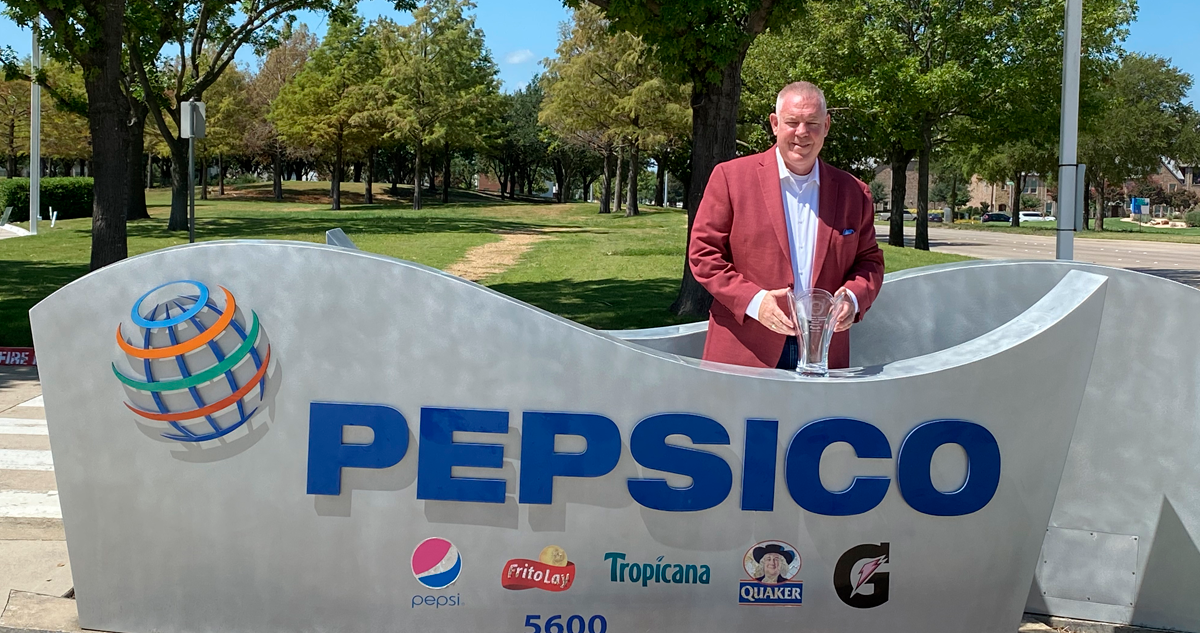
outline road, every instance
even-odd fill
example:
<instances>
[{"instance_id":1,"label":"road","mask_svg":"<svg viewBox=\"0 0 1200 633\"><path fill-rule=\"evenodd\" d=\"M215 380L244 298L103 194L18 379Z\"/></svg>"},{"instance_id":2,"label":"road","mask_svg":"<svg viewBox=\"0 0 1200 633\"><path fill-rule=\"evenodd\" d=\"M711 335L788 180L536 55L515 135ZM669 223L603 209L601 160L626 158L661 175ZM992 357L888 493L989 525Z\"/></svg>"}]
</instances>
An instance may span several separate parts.
<instances>
[{"instance_id":1,"label":"road","mask_svg":"<svg viewBox=\"0 0 1200 633\"><path fill-rule=\"evenodd\" d=\"M1075 239L1075 259L1079 261L1135 270L1169 279L1195 287L1200 287L1200 244L1102 239ZM984 259L1055 259L1055 237L1006 233L995 231L976 231L930 227L930 246L933 251L964 255ZM915 231L915 227L905 227L906 244L911 244ZM877 232L886 239L887 226L878 225Z\"/></svg>"}]
</instances>

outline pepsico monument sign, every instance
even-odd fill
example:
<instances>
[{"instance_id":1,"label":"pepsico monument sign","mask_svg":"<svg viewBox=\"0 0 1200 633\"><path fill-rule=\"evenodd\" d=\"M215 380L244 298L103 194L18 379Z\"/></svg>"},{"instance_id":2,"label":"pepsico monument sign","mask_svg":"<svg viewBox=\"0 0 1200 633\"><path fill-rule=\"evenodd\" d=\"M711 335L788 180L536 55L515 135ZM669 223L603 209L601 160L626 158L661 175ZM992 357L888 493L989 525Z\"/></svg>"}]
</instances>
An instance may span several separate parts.
<instances>
[{"instance_id":1,"label":"pepsico monument sign","mask_svg":"<svg viewBox=\"0 0 1200 633\"><path fill-rule=\"evenodd\" d=\"M214 242L150 253L104 268L63 288L30 311L82 626L121 632L231 630L253 633L290 630L587 633L782 630L1012 633L1021 617L1083 394L1106 289L1105 276L1072 272L1018 317L956 347L824 379L705 363L651 349L570 322L458 278L416 264L344 249L288 242ZM1004 392L978 388L997 374L1011 377Z\"/></svg>"}]
</instances>

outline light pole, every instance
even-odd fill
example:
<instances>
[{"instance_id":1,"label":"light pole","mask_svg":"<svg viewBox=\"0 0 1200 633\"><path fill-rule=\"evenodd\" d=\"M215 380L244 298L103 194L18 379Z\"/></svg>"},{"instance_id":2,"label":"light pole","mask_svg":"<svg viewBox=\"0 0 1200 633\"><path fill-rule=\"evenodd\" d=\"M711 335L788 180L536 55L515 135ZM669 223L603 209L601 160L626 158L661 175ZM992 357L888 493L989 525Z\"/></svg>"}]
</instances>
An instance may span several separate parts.
<instances>
[{"instance_id":1,"label":"light pole","mask_svg":"<svg viewBox=\"0 0 1200 633\"><path fill-rule=\"evenodd\" d=\"M1058 188L1059 210L1057 221L1056 258L1067 260L1073 259L1073 247L1074 233L1077 229L1077 209L1082 203L1080 183L1084 172L1078 162L1078 124L1081 51L1082 0L1067 0L1065 20L1059 163L1059 184Z\"/></svg>"},{"instance_id":2,"label":"light pole","mask_svg":"<svg viewBox=\"0 0 1200 633\"><path fill-rule=\"evenodd\" d=\"M40 18L35 18L32 28L32 50L31 57L33 78L31 84L31 103L30 154L29 164L30 178L30 205L29 209L30 233L37 235L37 223L40 212L40 179L41 141L40 137L41 125L41 89L37 79L37 74L41 67L39 34Z\"/></svg>"}]
</instances>

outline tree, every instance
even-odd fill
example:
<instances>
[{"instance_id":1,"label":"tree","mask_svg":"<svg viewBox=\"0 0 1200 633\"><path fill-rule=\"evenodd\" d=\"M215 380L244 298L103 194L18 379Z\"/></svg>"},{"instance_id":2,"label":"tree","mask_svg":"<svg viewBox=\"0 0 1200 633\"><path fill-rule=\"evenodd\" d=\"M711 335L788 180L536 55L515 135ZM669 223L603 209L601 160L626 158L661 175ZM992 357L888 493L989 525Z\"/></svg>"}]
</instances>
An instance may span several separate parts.
<instances>
[{"instance_id":1,"label":"tree","mask_svg":"<svg viewBox=\"0 0 1200 633\"><path fill-rule=\"evenodd\" d=\"M484 151L485 162L500 181L502 199L506 191L511 199L520 191L527 191L546 163L549 149L545 127L539 124L538 116L544 96L541 81L536 77L514 93L500 96L500 111L502 115L493 138L489 140Z\"/></svg>"},{"instance_id":2,"label":"tree","mask_svg":"<svg viewBox=\"0 0 1200 633\"><path fill-rule=\"evenodd\" d=\"M1118 66L1098 87L1102 105L1100 113L1081 125L1079 150L1080 160L1088 165L1086 178L1099 197L1095 228L1103 231L1103 222L1113 196L1112 188L1134 179L1146 176L1158 170L1163 158L1192 163L1198 158L1191 140L1199 118L1192 106L1184 101L1193 82L1190 76L1160 57L1129 54L1121 59Z\"/></svg>"},{"instance_id":3,"label":"tree","mask_svg":"<svg viewBox=\"0 0 1200 633\"><path fill-rule=\"evenodd\" d=\"M198 152L202 158L202 196L207 199L207 177L209 160L216 159L218 171L218 191L221 196L225 194L224 186L229 156L245 153L245 138L254 121L247 88L249 81L248 75L234 64L214 82L207 97L206 137L198 145Z\"/></svg>"},{"instance_id":4,"label":"tree","mask_svg":"<svg viewBox=\"0 0 1200 633\"><path fill-rule=\"evenodd\" d=\"M4 159L7 179L18 176L18 160L27 154L29 135L29 95L30 87L28 83L17 81L0 81L0 154Z\"/></svg>"},{"instance_id":5,"label":"tree","mask_svg":"<svg viewBox=\"0 0 1200 633\"><path fill-rule=\"evenodd\" d=\"M374 29L379 38L381 70L378 85L378 104L395 136L410 144L414 151L414 182L413 209L421 209L421 184L424 166L422 161L424 148L447 133L447 128L456 126L456 119L469 120L493 102L498 91L497 69L486 48L482 31L475 27L474 17L466 15L475 5L468 0L428 0L413 12L414 21L404 27L387 20L379 20Z\"/></svg>"},{"instance_id":6,"label":"tree","mask_svg":"<svg viewBox=\"0 0 1200 633\"><path fill-rule=\"evenodd\" d=\"M8 8L6 14L20 25L28 27L44 17L50 28L41 30L43 49L49 58L76 65L83 73L87 104L88 123L93 149L94 197L90 267L94 270L124 258L128 255L126 225L131 174L127 166L129 139L126 129L130 113L128 100L122 89L122 43L125 33L125 0L3 0ZM19 65L10 57L3 59L7 76Z\"/></svg>"},{"instance_id":7,"label":"tree","mask_svg":"<svg viewBox=\"0 0 1200 633\"><path fill-rule=\"evenodd\" d=\"M286 26L279 45L260 57L258 69L247 86L248 117L251 121L243 139L246 151L259 160L270 165L272 176L274 200L283 199L282 183L285 159L289 149L278 128L266 117L279 94L301 71L318 42L304 24L295 29Z\"/></svg>"},{"instance_id":8,"label":"tree","mask_svg":"<svg viewBox=\"0 0 1200 633\"><path fill-rule=\"evenodd\" d=\"M639 35L655 52L666 68L682 82L692 84L692 147L688 209L688 238L701 197L715 165L736 156L737 117L740 105L742 62L752 41L769 26L802 7L804 0L586 0L602 9L615 28ZM712 299L693 277L686 259L678 297L670 309L677 314L705 315ZM564 0L567 5L579 7L585 0Z\"/></svg>"},{"instance_id":9,"label":"tree","mask_svg":"<svg viewBox=\"0 0 1200 633\"><path fill-rule=\"evenodd\" d=\"M129 23L131 27L127 38L129 63L145 95L150 114L170 151L172 163L172 204L168 230L187 229L187 174L188 142L178 134L183 104L191 100L202 101L206 92L232 63L242 46L250 45L262 51L278 45L284 25L293 12L302 9L330 12L333 24L348 20L349 8L330 0L242 0L233 3L214 0L131 0Z\"/></svg>"},{"instance_id":10,"label":"tree","mask_svg":"<svg viewBox=\"0 0 1200 633\"><path fill-rule=\"evenodd\" d=\"M561 27L557 58L551 60L542 80L546 95L538 120L560 136L591 147L604 157L604 179L600 213L611 211L611 162L618 147L629 146L634 163L640 150L662 153L668 145L687 135L690 116L686 87L664 77L662 66L642 39L626 32L612 32L602 13L593 6L583 6L573 12L572 22ZM628 216L637 214L636 177L630 177L631 203L626 206Z\"/></svg>"},{"instance_id":11,"label":"tree","mask_svg":"<svg viewBox=\"0 0 1200 633\"><path fill-rule=\"evenodd\" d=\"M310 144L324 153L331 162L331 196L333 210L341 209L340 185L343 180L346 151L367 141L366 129L355 119L371 107L373 95L367 85L379 70L376 40L366 36L361 18L355 18L344 24L335 22L331 24L323 41L294 80L284 87L272 105L268 118L286 139L295 144Z\"/></svg>"}]
</instances>

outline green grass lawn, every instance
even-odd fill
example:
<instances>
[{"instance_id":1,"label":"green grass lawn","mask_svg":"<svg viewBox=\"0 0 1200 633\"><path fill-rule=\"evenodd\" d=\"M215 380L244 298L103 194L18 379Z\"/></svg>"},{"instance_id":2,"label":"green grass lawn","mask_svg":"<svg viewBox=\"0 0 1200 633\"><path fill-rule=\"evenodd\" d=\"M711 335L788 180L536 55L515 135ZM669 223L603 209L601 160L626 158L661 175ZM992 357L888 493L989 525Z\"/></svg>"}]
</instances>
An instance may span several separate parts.
<instances>
[{"instance_id":1,"label":"green grass lawn","mask_svg":"<svg viewBox=\"0 0 1200 633\"><path fill-rule=\"evenodd\" d=\"M197 202L197 240L250 238L324 242L326 230L340 226L362 249L443 269L461 258L470 248L498 240L505 231L545 231L550 238L536 243L513 268L482 281L486 286L592 327L610 329L652 327L688 321L669 313L682 270L687 215L681 210L644 207L641 216L599 215L597 204L580 203L559 205L536 202L504 202L467 192L456 192L448 206L436 202L416 213L399 200L385 197L380 204L362 205L362 184L345 184L343 210L331 211L325 198L328 183L288 183L284 202L262 199L270 186L258 185L228 189L234 195ZM0 240L0 346L27 346L31 344L27 311L44 297L88 271L91 219L59 221L52 230L46 220L39 223L39 236ZM187 242L187 233L166 231L170 192L153 189L148 197L152 219L129 223L129 248L131 256ZM968 259L964 257L883 246L888 271Z\"/></svg>"}]
</instances>

